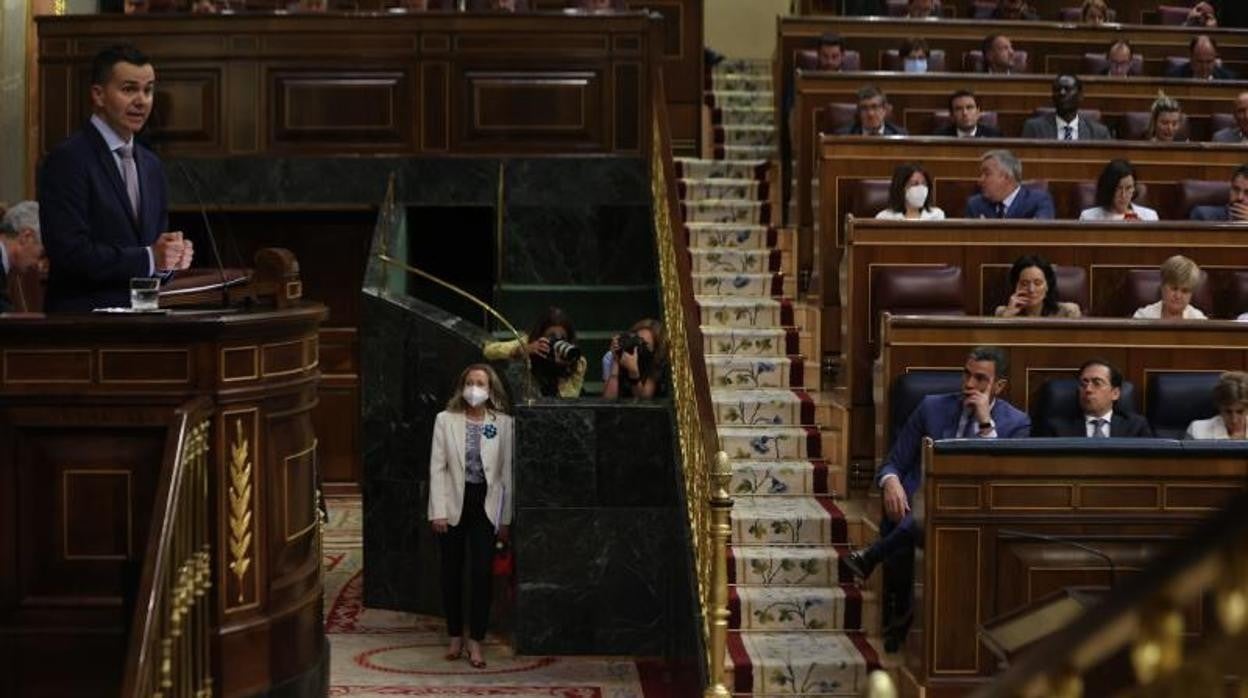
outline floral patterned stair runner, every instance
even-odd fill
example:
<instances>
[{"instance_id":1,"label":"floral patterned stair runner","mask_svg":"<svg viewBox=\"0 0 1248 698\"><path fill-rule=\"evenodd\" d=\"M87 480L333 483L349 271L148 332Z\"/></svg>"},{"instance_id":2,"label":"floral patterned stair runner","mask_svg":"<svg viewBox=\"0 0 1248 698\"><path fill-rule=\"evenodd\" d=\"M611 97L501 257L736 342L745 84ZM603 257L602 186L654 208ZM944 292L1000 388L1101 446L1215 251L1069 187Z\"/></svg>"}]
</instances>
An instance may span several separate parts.
<instances>
[{"instance_id":1,"label":"floral patterned stair runner","mask_svg":"<svg viewBox=\"0 0 1248 698\"><path fill-rule=\"evenodd\" d=\"M716 67L708 80L715 160L677 160L684 221L721 445L733 459L732 490L736 498L732 519L729 658L731 689L738 695L859 695L869 671L879 666L879 655L867 635L879 632L878 605L873 594L858 587L839 561L849 549L849 520L836 500L845 487L844 464L833 461L839 435L824 428L813 327L803 325L810 311L796 300L793 232L773 226L779 216L770 203L774 185L770 161L777 157L769 63L727 60Z\"/></svg>"}]
</instances>

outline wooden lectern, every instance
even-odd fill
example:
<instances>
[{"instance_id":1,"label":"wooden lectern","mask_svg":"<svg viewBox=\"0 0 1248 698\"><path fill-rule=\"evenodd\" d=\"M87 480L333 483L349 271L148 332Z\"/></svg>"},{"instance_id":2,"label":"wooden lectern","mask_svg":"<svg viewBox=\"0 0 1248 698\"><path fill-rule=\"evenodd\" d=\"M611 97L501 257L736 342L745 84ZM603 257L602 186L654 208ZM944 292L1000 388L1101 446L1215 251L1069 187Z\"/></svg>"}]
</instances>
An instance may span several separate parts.
<instances>
[{"instance_id":1,"label":"wooden lectern","mask_svg":"<svg viewBox=\"0 0 1248 698\"><path fill-rule=\"evenodd\" d=\"M194 614L201 613L203 642L195 656L173 656L173 673L187 659L214 696L324 695L329 660L321 619L322 591L316 438L311 417L319 380L317 332L325 307L301 301L294 257L274 251L276 276L258 271L249 282L259 302L246 309L171 310L167 315L0 315L0 696L114 696L135 669L136 641L150 634L153 677L161 682L162 640L169 641L169 625L141 620L158 617L156 606L168 595L180 634L191 633ZM169 474L190 433L200 440L201 490L186 482L180 504L172 500ZM185 544L192 534L204 541L190 561L163 575L152 569L164 542ZM199 510L201 520L182 533L169 526L173 510ZM192 432L174 428L191 413L198 420ZM163 579L169 593L147 595Z\"/></svg>"}]
</instances>

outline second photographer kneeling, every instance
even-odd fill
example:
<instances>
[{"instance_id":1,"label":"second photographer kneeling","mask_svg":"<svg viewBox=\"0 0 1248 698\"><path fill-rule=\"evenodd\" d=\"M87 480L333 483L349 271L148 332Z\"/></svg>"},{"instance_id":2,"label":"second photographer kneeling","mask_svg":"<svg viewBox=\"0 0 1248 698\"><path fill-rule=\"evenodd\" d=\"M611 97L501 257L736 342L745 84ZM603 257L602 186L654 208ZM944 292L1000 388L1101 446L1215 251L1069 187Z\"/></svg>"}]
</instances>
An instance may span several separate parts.
<instances>
[{"instance_id":1,"label":"second photographer kneeling","mask_svg":"<svg viewBox=\"0 0 1248 698\"><path fill-rule=\"evenodd\" d=\"M603 358L604 379L605 383L603 397L608 399L625 398L639 398L646 399L667 396L669 389L667 353L667 344L661 322L647 318L636 322L629 332L618 335L612 339L610 349Z\"/></svg>"},{"instance_id":2,"label":"second photographer kneeling","mask_svg":"<svg viewBox=\"0 0 1248 698\"><path fill-rule=\"evenodd\" d=\"M528 356L532 376L541 394L547 397L576 398L581 395L587 363L576 341L576 333L569 316L559 308L551 306L534 324L529 333L520 340L489 342L483 347L484 356L489 361L508 359L522 359Z\"/></svg>"}]
</instances>

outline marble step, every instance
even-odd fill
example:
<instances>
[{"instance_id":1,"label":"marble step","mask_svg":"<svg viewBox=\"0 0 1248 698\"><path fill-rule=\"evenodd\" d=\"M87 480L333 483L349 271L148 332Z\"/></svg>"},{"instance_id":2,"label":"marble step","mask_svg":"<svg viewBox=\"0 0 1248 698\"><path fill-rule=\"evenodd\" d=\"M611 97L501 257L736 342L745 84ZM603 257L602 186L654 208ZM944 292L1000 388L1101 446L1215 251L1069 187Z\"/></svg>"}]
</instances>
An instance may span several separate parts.
<instances>
[{"instance_id":1,"label":"marble step","mask_svg":"<svg viewBox=\"0 0 1248 698\"><path fill-rule=\"evenodd\" d=\"M722 125L714 127L713 132L714 143L735 146L766 146L775 148L778 143L774 127L769 125Z\"/></svg>"},{"instance_id":2,"label":"marble step","mask_svg":"<svg viewBox=\"0 0 1248 698\"><path fill-rule=\"evenodd\" d=\"M731 631L728 638L728 657L725 669L731 692L754 695L859 696L863 694L869 672L881 668L880 651L864 633L770 632Z\"/></svg>"},{"instance_id":3,"label":"marble step","mask_svg":"<svg viewBox=\"0 0 1248 698\"><path fill-rule=\"evenodd\" d=\"M801 332L796 328L771 327L767 328L736 328L711 325L701 327L704 349L707 354L731 355L736 356L781 357L796 355L812 356L813 338L807 336L803 338ZM806 352L802 352L804 339L805 346Z\"/></svg>"},{"instance_id":4,"label":"marble step","mask_svg":"<svg viewBox=\"0 0 1248 698\"><path fill-rule=\"evenodd\" d=\"M723 356L712 355L705 358L711 388L790 388L819 389L820 377L818 361L804 360L800 357L768 358Z\"/></svg>"},{"instance_id":5,"label":"marble step","mask_svg":"<svg viewBox=\"0 0 1248 698\"><path fill-rule=\"evenodd\" d=\"M848 543L848 529L846 519L831 497L798 496L782 497L740 496L735 498L731 515L732 543L738 545L807 545L826 546Z\"/></svg>"},{"instance_id":6,"label":"marble step","mask_svg":"<svg viewBox=\"0 0 1248 698\"><path fill-rule=\"evenodd\" d=\"M756 107L761 108L772 107L774 103L774 97L771 91L729 90L719 90L706 94L706 104L711 107L726 108Z\"/></svg>"},{"instance_id":7,"label":"marble step","mask_svg":"<svg viewBox=\"0 0 1248 698\"><path fill-rule=\"evenodd\" d=\"M750 495L761 496L824 495L836 496L835 481L844 481L844 468L830 464L823 460L747 461L733 460L732 465L733 474L730 483L730 492L735 496Z\"/></svg>"},{"instance_id":8,"label":"marble step","mask_svg":"<svg viewBox=\"0 0 1248 698\"><path fill-rule=\"evenodd\" d=\"M696 179L700 180L725 178L730 179L752 179L763 180L767 178L770 170L770 165L765 158L751 162L744 161L726 162L722 160L686 158L675 158L675 163L678 177L685 179Z\"/></svg>"},{"instance_id":9,"label":"marble step","mask_svg":"<svg viewBox=\"0 0 1248 698\"><path fill-rule=\"evenodd\" d=\"M768 201L770 190L767 182L753 178L747 179L713 178L711 179L683 179L678 183L679 195L682 200L731 200Z\"/></svg>"},{"instance_id":10,"label":"marble step","mask_svg":"<svg viewBox=\"0 0 1248 698\"><path fill-rule=\"evenodd\" d=\"M805 391L784 388L772 389L738 389L712 387L711 395L718 425L727 426L791 425L810 426L830 423L830 414L832 406L828 404L818 404L812 394Z\"/></svg>"},{"instance_id":11,"label":"marble step","mask_svg":"<svg viewBox=\"0 0 1248 698\"><path fill-rule=\"evenodd\" d=\"M777 228L749 223L706 223L694 221L685 224L685 234L689 247L703 248L724 247L759 250L771 247L779 249L791 250L795 247L797 234L790 228Z\"/></svg>"},{"instance_id":12,"label":"marble step","mask_svg":"<svg viewBox=\"0 0 1248 698\"><path fill-rule=\"evenodd\" d=\"M817 336L819 307L804 302L787 299L755 298L728 296L697 296L695 299L699 307L701 324L729 327L798 327Z\"/></svg>"},{"instance_id":13,"label":"marble step","mask_svg":"<svg viewBox=\"0 0 1248 698\"><path fill-rule=\"evenodd\" d=\"M834 586L732 586L729 591L730 628L737 630L766 631L832 631L843 630L858 631L879 627L879 605L876 596L852 584Z\"/></svg>"},{"instance_id":14,"label":"marble step","mask_svg":"<svg viewBox=\"0 0 1248 698\"><path fill-rule=\"evenodd\" d=\"M797 290L795 276L776 273L744 274L692 273L695 295L716 295L746 297L795 297Z\"/></svg>"},{"instance_id":15,"label":"marble step","mask_svg":"<svg viewBox=\"0 0 1248 698\"><path fill-rule=\"evenodd\" d=\"M704 200L690 200L680 202L685 222L703 222L765 225L769 223L771 218L771 205L766 201L747 201L728 199L708 199Z\"/></svg>"},{"instance_id":16,"label":"marble step","mask_svg":"<svg viewBox=\"0 0 1248 698\"><path fill-rule=\"evenodd\" d=\"M778 156L778 150L776 146L768 145L763 146L745 145L738 146L734 145L715 145L713 149L715 158L729 161L769 159Z\"/></svg>"},{"instance_id":17,"label":"marble step","mask_svg":"<svg viewBox=\"0 0 1248 698\"><path fill-rule=\"evenodd\" d=\"M729 426L721 425L718 429L720 448L728 453L731 458L749 460L788 460L818 458L838 453L837 447L841 435L836 432L812 427L776 425L746 426Z\"/></svg>"},{"instance_id":18,"label":"marble step","mask_svg":"<svg viewBox=\"0 0 1248 698\"><path fill-rule=\"evenodd\" d=\"M689 251L691 263L691 271L709 273L760 273L767 272L793 275L797 271L793 252L788 250L749 250L714 248L691 248Z\"/></svg>"},{"instance_id":19,"label":"marble step","mask_svg":"<svg viewBox=\"0 0 1248 698\"><path fill-rule=\"evenodd\" d=\"M853 582L853 574L841 563L841 558L852 549L846 543L829 546L792 545L741 545L735 544L728 547L728 570L730 583L740 585L824 587Z\"/></svg>"},{"instance_id":20,"label":"marble step","mask_svg":"<svg viewBox=\"0 0 1248 698\"><path fill-rule=\"evenodd\" d=\"M746 107L716 107L711 110L711 123L716 126L721 125L727 126L734 125L767 125L774 126L776 119L774 106L750 106Z\"/></svg>"}]
</instances>

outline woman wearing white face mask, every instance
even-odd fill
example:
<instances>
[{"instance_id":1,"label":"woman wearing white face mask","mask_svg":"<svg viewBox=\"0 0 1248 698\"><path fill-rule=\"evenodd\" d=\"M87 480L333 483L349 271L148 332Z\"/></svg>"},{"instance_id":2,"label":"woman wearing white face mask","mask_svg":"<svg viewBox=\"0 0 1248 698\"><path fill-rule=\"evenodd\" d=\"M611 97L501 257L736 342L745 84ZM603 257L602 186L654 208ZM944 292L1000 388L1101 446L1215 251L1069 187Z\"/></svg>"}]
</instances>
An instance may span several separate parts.
<instances>
[{"instance_id":1,"label":"woman wearing white face mask","mask_svg":"<svg viewBox=\"0 0 1248 698\"><path fill-rule=\"evenodd\" d=\"M940 208L932 205L931 178L923 167L916 163L904 163L895 169L890 186L888 207L878 213L875 218L887 220L943 220L946 216Z\"/></svg>"},{"instance_id":2,"label":"woman wearing white face mask","mask_svg":"<svg viewBox=\"0 0 1248 698\"><path fill-rule=\"evenodd\" d=\"M902 43L898 52L902 62L904 73L927 73L930 53L927 42L921 38L909 38Z\"/></svg>"},{"instance_id":3,"label":"woman wearing white face mask","mask_svg":"<svg viewBox=\"0 0 1248 698\"><path fill-rule=\"evenodd\" d=\"M506 414L508 403L502 384L494 370L486 364L473 364L464 370L445 409L436 416L431 450L428 517L440 543L442 593L450 643L445 658L450 662L465 656L462 610L464 560L468 559L470 617L466 649L470 664L475 668L486 667L481 645L487 628L490 601L491 568L495 539L507 543L512 512L513 420Z\"/></svg>"}]
</instances>

